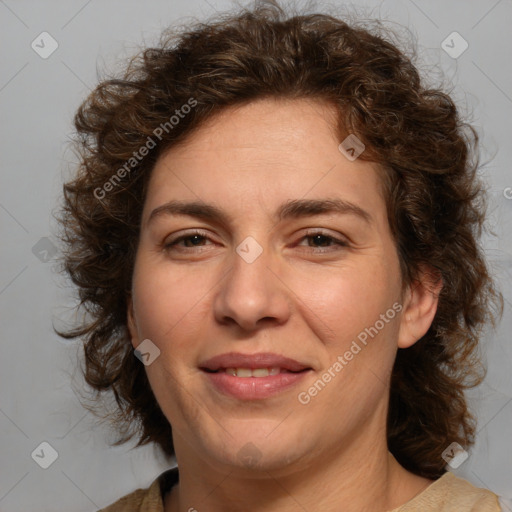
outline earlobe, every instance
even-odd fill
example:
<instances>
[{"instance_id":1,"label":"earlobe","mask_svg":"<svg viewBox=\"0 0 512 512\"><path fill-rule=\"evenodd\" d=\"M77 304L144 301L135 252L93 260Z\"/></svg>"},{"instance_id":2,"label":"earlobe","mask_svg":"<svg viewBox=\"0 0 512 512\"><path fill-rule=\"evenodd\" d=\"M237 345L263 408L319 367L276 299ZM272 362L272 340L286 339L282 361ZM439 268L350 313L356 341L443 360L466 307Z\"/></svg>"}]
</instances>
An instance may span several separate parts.
<instances>
[{"instance_id":1,"label":"earlobe","mask_svg":"<svg viewBox=\"0 0 512 512\"><path fill-rule=\"evenodd\" d=\"M398 348L407 348L411 346L424 336L430 327L434 319L437 309L440 293L443 285L443 281L440 272L430 267L423 265L417 279L408 288L399 330L398 343Z\"/></svg>"}]
</instances>

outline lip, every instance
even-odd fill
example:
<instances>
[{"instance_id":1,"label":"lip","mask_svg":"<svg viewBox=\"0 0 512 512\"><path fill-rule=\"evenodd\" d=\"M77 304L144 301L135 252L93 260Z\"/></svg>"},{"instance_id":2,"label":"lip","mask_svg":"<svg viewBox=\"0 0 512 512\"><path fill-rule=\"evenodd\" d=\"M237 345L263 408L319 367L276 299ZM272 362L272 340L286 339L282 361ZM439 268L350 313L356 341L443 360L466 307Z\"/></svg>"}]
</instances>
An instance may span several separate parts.
<instances>
[{"instance_id":1,"label":"lip","mask_svg":"<svg viewBox=\"0 0 512 512\"><path fill-rule=\"evenodd\" d=\"M250 354L226 353L212 358L198 365L210 384L220 393L241 400L261 400L276 395L293 387L310 374L312 368L295 360L280 355L269 353ZM224 370L228 368L247 368L252 369L278 367L288 372L264 377L239 377L228 374Z\"/></svg>"},{"instance_id":2,"label":"lip","mask_svg":"<svg viewBox=\"0 0 512 512\"><path fill-rule=\"evenodd\" d=\"M249 377L243 378L230 375L224 372L212 373L203 372L203 374L216 390L225 395L241 400L260 400L271 397L287 390L296 385L308 375L311 370L306 370L299 373L281 373L277 375L265 377Z\"/></svg>"},{"instance_id":3,"label":"lip","mask_svg":"<svg viewBox=\"0 0 512 512\"><path fill-rule=\"evenodd\" d=\"M294 372L299 372L311 367L306 364L301 363L293 359L284 356L271 353L266 353L246 354L230 352L216 356L200 364L199 367L205 370L216 371L220 369L233 368L247 368L251 369L277 367Z\"/></svg>"}]
</instances>

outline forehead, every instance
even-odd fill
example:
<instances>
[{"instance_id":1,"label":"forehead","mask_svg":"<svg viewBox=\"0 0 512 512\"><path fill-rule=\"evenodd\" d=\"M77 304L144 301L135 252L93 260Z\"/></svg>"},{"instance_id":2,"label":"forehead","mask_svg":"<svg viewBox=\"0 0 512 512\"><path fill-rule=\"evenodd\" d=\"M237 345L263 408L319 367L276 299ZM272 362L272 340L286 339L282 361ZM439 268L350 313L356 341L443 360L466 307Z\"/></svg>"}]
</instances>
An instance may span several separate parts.
<instances>
[{"instance_id":1,"label":"forehead","mask_svg":"<svg viewBox=\"0 0 512 512\"><path fill-rule=\"evenodd\" d=\"M273 209L274 204L281 203L286 199L337 197L358 204L365 209L382 209L384 205L381 184L383 170L377 164L359 159L350 162L338 149L342 135L337 133L337 113L333 106L316 100L301 100L263 99L240 106L227 108L203 124L181 144L171 148L159 158L152 173L145 207L146 211L172 199L200 200L219 204L224 208L262 208Z\"/></svg>"},{"instance_id":2,"label":"forehead","mask_svg":"<svg viewBox=\"0 0 512 512\"><path fill-rule=\"evenodd\" d=\"M240 105L227 107L203 123L197 131L187 138L184 142L170 150L176 157L190 157L194 154L205 152L212 153L235 149L239 155L245 152L252 157L256 149L262 157L274 154L280 157L286 155L286 161L301 160L306 152L314 156L311 148L320 142L322 146L331 144L339 138L335 129L337 114L333 106L319 100L307 99L294 99L264 98Z\"/></svg>"}]
</instances>

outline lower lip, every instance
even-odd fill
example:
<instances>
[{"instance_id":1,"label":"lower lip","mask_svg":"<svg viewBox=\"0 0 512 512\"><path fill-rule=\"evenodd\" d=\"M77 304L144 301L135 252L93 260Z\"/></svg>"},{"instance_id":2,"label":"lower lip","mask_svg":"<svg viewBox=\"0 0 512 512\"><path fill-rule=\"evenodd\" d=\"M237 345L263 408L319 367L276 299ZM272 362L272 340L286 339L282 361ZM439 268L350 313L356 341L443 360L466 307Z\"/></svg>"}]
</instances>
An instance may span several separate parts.
<instances>
[{"instance_id":1,"label":"lower lip","mask_svg":"<svg viewBox=\"0 0 512 512\"><path fill-rule=\"evenodd\" d=\"M307 370L299 373L282 373L275 375L264 377L237 377L224 372L212 373L203 371L203 373L209 380L217 390L226 395L243 400L251 400L264 399L273 396L290 388L297 384L309 374L311 370Z\"/></svg>"}]
</instances>

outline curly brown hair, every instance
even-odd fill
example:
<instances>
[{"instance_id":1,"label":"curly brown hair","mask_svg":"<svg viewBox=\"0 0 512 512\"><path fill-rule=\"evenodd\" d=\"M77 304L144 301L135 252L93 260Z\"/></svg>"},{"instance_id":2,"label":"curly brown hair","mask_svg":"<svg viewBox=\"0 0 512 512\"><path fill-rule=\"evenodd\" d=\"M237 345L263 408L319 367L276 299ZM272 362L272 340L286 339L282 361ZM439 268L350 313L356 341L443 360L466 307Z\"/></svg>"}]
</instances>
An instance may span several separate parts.
<instances>
[{"instance_id":1,"label":"curly brown hair","mask_svg":"<svg viewBox=\"0 0 512 512\"><path fill-rule=\"evenodd\" d=\"M492 280L479 243L485 216L485 190L478 176L477 134L460 116L451 98L440 89L425 86L411 57L401 50L378 21L370 25L345 21L330 14L295 13L292 17L273 1L163 34L160 46L144 49L130 60L122 76L103 79L77 110L75 143L80 160L75 178L64 185L64 203L59 216L64 244L63 267L78 288L80 304L90 316L88 321L59 335L69 338L84 337L85 378L97 398L105 391L113 392L117 405L108 414L120 435L116 446L138 436L137 446L153 442L168 456L173 456L172 429L154 397L143 366L134 356L127 328L127 303L138 242L141 213L152 168L163 151L191 136L205 121L228 107L266 97L319 99L337 107L340 133L354 133L367 147L361 158L381 164L390 227L397 247L404 286L414 283L422 264L438 271L443 281L437 312L429 331L411 348L399 350L392 373L387 431L389 449L402 466L418 475L436 479L446 471L442 453L452 441L468 448L474 441L475 421L468 409L463 389L476 385L485 375L476 350L485 323L495 324L504 303ZM180 116L177 124L169 116Z\"/></svg>"}]
</instances>

